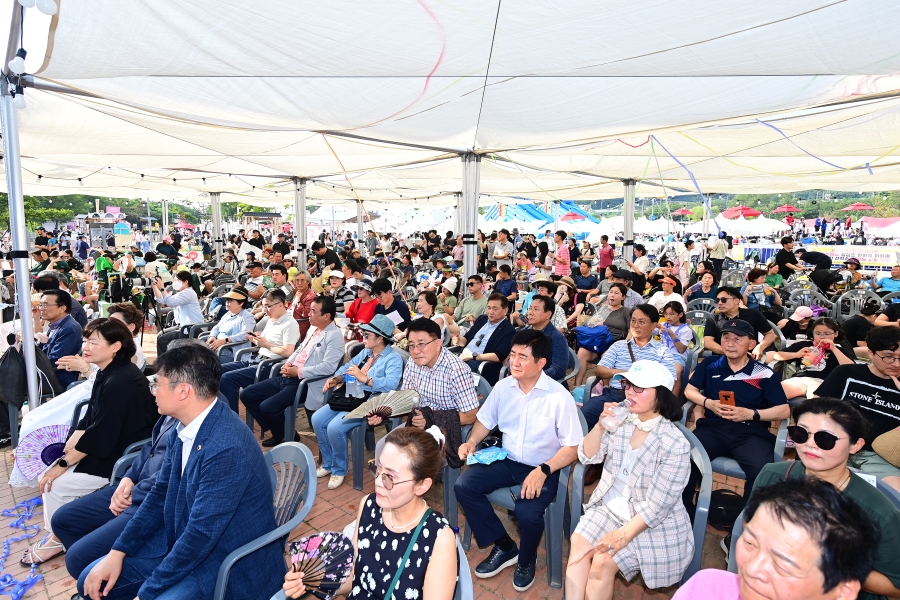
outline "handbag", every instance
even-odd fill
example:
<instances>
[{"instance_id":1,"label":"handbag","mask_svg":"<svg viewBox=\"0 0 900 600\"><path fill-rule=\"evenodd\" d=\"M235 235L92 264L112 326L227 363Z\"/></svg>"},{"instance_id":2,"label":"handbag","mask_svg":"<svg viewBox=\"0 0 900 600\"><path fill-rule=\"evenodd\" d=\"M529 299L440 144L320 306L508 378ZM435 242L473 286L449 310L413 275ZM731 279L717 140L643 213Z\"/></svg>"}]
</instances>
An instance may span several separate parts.
<instances>
[{"instance_id":1,"label":"handbag","mask_svg":"<svg viewBox=\"0 0 900 600\"><path fill-rule=\"evenodd\" d=\"M390 600L411 553L414 546L426 521L432 512L432 508L428 508L423 515L418 524L410 540L405 553L399 564L397 571L385 595L384 600Z\"/></svg>"},{"instance_id":2,"label":"handbag","mask_svg":"<svg viewBox=\"0 0 900 600\"><path fill-rule=\"evenodd\" d=\"M900 428L896 428L879 435L872 443L872 447L875 452L895 467L900 467Z\"/></svg>"},{"instance_id":3,"label":"handbag","mask_svg":"<svg viewBox=\"0 0 900 600\"><path fill-rule=\"evenodd\" d=\"M335 388L328 403L329 408L336 412L349 412L359 407L371 397L371 392L363 392L363 398L350 397L345 395L346 389L345 384Z\"/></svg>"}]
</instances>

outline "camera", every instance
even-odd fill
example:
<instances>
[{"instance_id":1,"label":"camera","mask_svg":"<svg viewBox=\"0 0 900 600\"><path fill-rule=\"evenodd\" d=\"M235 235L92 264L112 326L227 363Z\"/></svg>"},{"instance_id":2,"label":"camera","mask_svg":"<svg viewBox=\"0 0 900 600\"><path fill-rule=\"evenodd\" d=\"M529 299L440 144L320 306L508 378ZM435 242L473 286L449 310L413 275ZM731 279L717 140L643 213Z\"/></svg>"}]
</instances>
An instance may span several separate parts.
<instances>
[{"instance_id":1,"label":"camera","mask_svg":"<svg viewBox=\"0 0 900 600\"><path fill-rule=\"evenodd\" d=\"M154 281L152 277L134 277L132 278L127 278L126 280L132 289L136 287L145 288L152 287Z\"/></svg>"}]
</instances>

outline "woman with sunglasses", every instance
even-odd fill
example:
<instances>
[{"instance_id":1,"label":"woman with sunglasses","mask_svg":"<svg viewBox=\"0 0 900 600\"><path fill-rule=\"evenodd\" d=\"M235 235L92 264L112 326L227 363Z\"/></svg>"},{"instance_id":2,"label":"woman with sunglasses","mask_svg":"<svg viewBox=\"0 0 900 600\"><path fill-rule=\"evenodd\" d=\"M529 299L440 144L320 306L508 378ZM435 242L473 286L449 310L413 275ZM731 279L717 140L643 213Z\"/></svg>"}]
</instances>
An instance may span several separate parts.
<instances>
[{"instance_id":1,"label":"woman with sunglasses","mask_svg":"<svg viewBox=\"0 0 900 600\"><path fill-rule=\"evenodd\" d=\"M855 360L854 350L843 337L840 327L836 320L829 318L818 318L811 323L812 339L799 341L782 350L768 353L767 362L774 360L790 363L796 370L795 374L781 383L787 398L805 397L811 399L820 385L838 366L854 364Z\"/></svg>"},{"instance_id":2,"label":"woman with sunglasses","mask_svg":"<svg viewBox=\"0 0 900 600\"><path fill-rule=\"evenodd\" d=\"M839 492L852 499L879 525L881 536L873 570L862 583L858 599L873 600L886 597L900 597L900 513L884 495L862 477L847 468L848 461L864 447L868 429L866 421L854 404L834 398L816 398L805 401L792 410L796 425L789 427L788 432L795 445L798 461L769 464L761 471L754 484L753 491L790 479L816 478L831 483Z\"/></svg>"},{"instance_id":3,"label":"woman with sunglasses","mask_svg":"<svg viewBox=\"0 0 900 600\"><path fill-rule=\"evenodd\" d=\"M445 517L430 508L424 497L440 474L442 447L430 433L413 427L394 429L386 436L384 449L380 457L381 465L375 477L375 492L365 497L359 504L353 543L356 552L351 575L337 593L350 599L365 598L388 598L449 600L454 597L457 577L456 539ZM302 573L287 572L283 591L288 598L300 598L305 592ZM408 560L402 560L409 549Z\"/></svg>"},{"instance_id":4,"label":"woman with sunglasses","mask_svg":"<svg viewBox=\"0 0 900 600\"><path fill-rule=\"evenodd\" d=\"M680 497L690 474L690 445L676 425L682 414L680 403L671 390L675 381L670 370L655 360L637 360L627 372L615 374L614 380L622 380L628 412L624 417L615 413L616 403L606 403L600 421L583 440L578 450L579 461L586 464L604 463L603 474L590 499L571 539L570 556L566 573L566 597L571 600L612 598L616 575L620 572L627 581L640 573L649 589L672 585L680 580L693 555L694 543L690 520Z\"/></svg>"}]
</instances>

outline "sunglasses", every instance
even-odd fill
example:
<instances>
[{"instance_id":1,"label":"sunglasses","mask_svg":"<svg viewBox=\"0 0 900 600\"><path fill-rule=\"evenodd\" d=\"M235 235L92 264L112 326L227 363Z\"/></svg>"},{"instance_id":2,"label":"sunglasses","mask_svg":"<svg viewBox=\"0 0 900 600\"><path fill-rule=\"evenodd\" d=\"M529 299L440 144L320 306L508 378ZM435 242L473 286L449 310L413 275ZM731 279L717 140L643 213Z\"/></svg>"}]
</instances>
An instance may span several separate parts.
<instances>
[{"instance_id":1,"label":"sunglasses","mask_svg":"<svg viewBox=\"0 0 900 600\"><path fill-rule=\"evenodd\" d=\"M726 297L716 298L716 302L719 303L725 303L733 299L729 296L730 297Z\"/></svg>"},{"instance_id":2,"label":"sunglasses","mask_svg":"<svg viewBox=\"0 0 900 600\"><path fill-rule=\"evenodd\" d=\"M822 450L832 450L835 446L837 441L843 439L849 439L838 437L831 433L824 431L818 431L812 435L815 445ZM801 444L806 443L810 436L810 432L800 426L795 425L787 427L788 434L795 443Z\"/></svg>"}]
</instances>

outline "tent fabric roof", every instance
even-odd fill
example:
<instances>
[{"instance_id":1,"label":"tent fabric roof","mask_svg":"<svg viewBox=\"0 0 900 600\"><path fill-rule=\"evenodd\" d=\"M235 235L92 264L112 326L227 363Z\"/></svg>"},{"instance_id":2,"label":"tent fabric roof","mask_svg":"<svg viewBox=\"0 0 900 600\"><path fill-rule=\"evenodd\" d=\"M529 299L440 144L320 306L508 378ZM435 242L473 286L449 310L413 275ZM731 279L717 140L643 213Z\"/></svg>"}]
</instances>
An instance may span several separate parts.
<instances>
[{"instance_id":1,"label":"tent fabric roof","mask_svg":"<svg viewBox=\"0 0 900 600\"><path fill-rule=\"evenodd\" d=\"M36 80L94 95L84 97L28 89L20 127L26 194L85 193L115 196L185 197L221 191L223 200L277 206L291 201L291 175L316 179L307 192L312 203L345 203L358 197L375 204L456 205L461 183L460 151L484 153L481 187L484 203L622 197L622 179L643 179L639 194L656 196L696 191L690 175L668 152L690 169L705 193L760 193L820 189L867 191L900 188L900 163L895 157L900 130L900 62L893 23L900 21L900 4L891 0L808 0L707 4L701 9L689 0L610 3L477 0L461 3L377 1L365 3L274 0L262 6L242 0L62 2Z\"/></svg>"}]
</instances>

